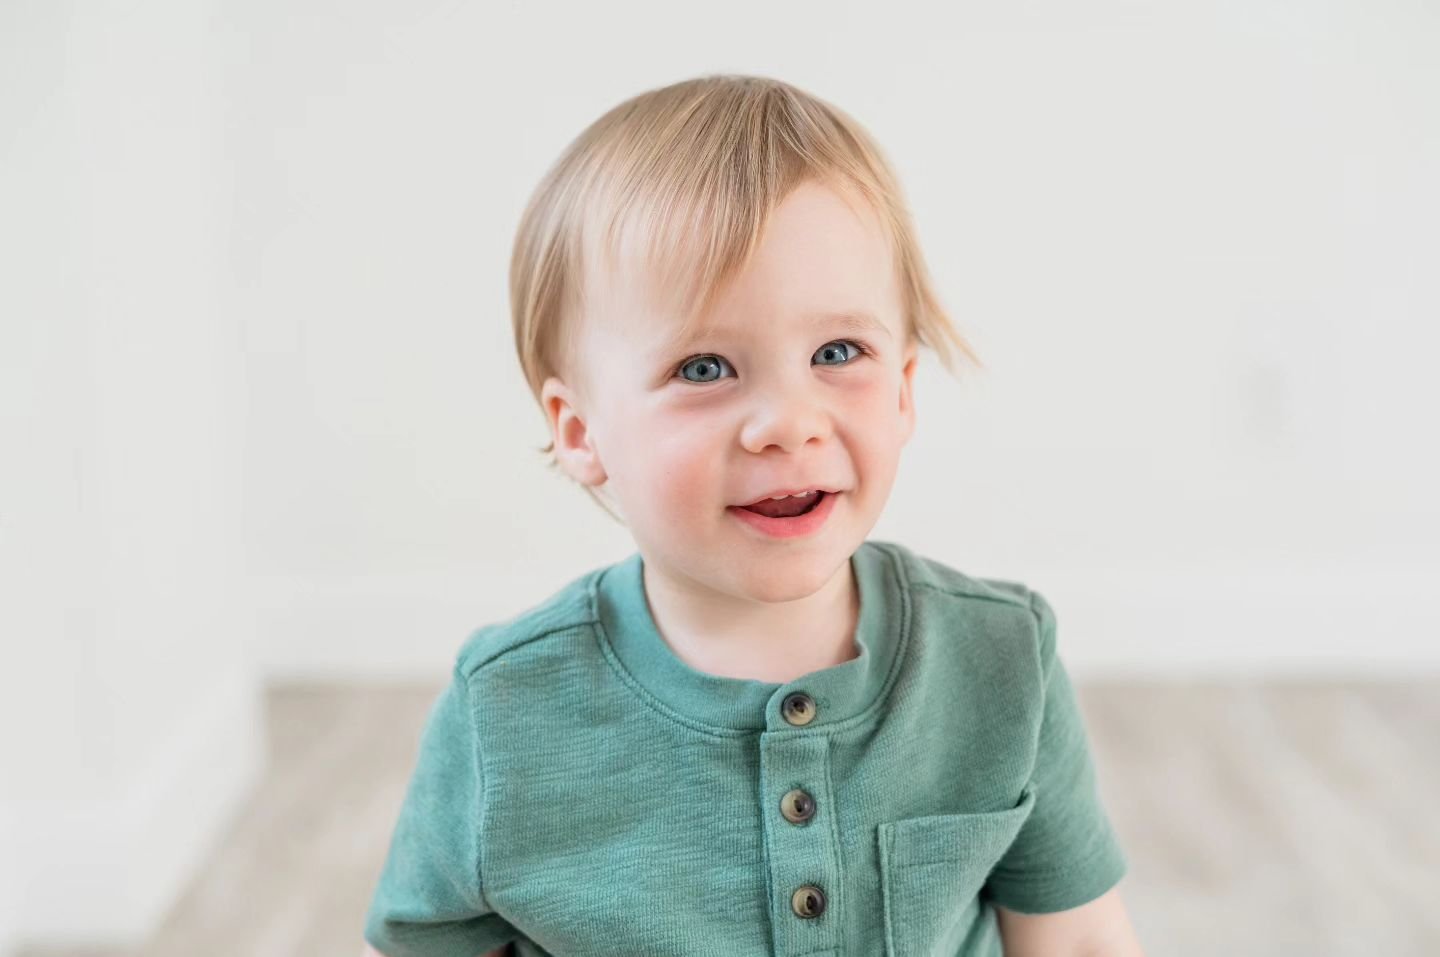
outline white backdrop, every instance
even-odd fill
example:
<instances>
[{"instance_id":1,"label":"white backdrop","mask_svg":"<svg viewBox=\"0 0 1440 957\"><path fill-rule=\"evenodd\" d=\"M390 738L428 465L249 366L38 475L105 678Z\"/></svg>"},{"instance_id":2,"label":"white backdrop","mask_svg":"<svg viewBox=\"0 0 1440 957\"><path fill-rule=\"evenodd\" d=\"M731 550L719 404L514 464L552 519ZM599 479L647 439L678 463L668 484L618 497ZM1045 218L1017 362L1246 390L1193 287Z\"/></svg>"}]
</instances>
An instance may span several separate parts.
<instances>
[{"instance_id":1,"label":"white backdrop","mask_svg":"<svg viewBox=\"0 0 1440 957\"><path fill-rule=\"evenodd\" d=\"M1388 2L999 3L583 4L12 0L0 5L0 769L0 953L9 940L136 939L164 909L261 768L259 694L266 678L440 679L471 628L515 613L633 548L626 532L540 462L546 431L514 359L505 284L513 228L541 172L586 123L637 91L709 71L758 72L789 80L845 108L874 131L902 176L941 295L989 368L957 382L926 355L917 382L918 424L888 510L874 532L977 575L1019 579L1047 593L1060 618L1062 653L1076 675L1408 674L1439 671L1440 460L1435 437L1440 304L1440 10Z\"/></svg>"},{"instance_id":2,"label":"white backdrop","mask_svg":"<svg viewBox=\"0 0 1440 957\"><path fill-rule=\"evenodd\" d=\"M918 425L888 510L875 530L975 574L1024 579L1054 599L1066 651L1077 673L1390 669L1440 663L1433 583L1440 568L1440 461L1432 424L1440 393L1432 361L1440 345L1440 110L1440 10L1386 3L1054 4L742 4L688 9L670 4L529 5L453 4L234 4L250 61L233 72L234 248L248 348L247 525L261 619L257 650L269 674L432 673L470 627L544 598L564 580L630 550L630 538L581 493L546 474L530 450L548 440L514 358L504 279L520 208L544 168L584 125L625 96L704 71L760 72L783 77L837 103L875 131L902 175L941 294L989 369L959 383L932 360L919 372Z\"/></svg>"}]
</instances>

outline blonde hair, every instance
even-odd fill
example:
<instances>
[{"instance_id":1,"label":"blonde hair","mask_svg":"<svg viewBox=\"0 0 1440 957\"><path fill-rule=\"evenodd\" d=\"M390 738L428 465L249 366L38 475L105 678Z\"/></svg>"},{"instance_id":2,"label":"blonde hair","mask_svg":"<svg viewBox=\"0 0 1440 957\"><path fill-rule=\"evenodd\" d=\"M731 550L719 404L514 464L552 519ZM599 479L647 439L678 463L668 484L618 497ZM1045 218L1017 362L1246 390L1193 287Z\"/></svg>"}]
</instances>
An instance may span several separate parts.
<instances>
[{"instance_id":1,"label":"blonde hair","mask_svg":"<svg viewBox=\"0 0 1440 957\"><path fill-rule=\"evenodd\" d=\"M757 76L714 73L646 91L613 107L579 134L546 172L527 205L517 229L509 276L510 303L516 349L526 379L538 403L545 379L569 371L577 318L585 313L587 272L619 259L641 262L654 287L669 297L678 337L690 333L727 280L742 270L757 247L770 214L795 187L810 180L862 198L879 217L896 258L907 338L933 349L946 369L955 374L955 352L983 365L950 320L934 290L899 183L877 143L861 125L838 108L784 81ZM555 468L554 437L540 451ZM623 524L587 485L586 492Z\"/></svg>"}]
</instances>

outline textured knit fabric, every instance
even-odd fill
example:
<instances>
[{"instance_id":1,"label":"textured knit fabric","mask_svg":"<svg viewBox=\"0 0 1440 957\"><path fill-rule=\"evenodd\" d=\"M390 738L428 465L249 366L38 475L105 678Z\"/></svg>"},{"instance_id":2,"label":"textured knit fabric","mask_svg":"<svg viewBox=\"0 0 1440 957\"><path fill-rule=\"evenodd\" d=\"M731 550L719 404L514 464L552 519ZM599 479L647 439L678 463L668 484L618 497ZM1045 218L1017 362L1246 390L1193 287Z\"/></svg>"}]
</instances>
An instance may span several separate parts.
<instances>
[{"instance_id":1,"label":"textured knit fabric","mask_svg":"<svg viewBox=\"0 0 1440 957\"><path fill-rule=\"evenodd\" d=\"M538 606L470 634L420 736L417 760L364 925L364 937L387 957L472 957L514 941L518 957L662 957L1002 955L993 903L1021 912L1054 912L1089 902L1116 884L1128 866L1102 805L1077 700L1056 651L1056 620L1044 597L1019 583L972 577L894 543L869 540L850 560L860 598L855 658L781 684L711 675L690 667L664 643L648 608L639 553L579 577ZM794 795L809 796L812 817L793 823Z\"/></svg>"}]
</instances>

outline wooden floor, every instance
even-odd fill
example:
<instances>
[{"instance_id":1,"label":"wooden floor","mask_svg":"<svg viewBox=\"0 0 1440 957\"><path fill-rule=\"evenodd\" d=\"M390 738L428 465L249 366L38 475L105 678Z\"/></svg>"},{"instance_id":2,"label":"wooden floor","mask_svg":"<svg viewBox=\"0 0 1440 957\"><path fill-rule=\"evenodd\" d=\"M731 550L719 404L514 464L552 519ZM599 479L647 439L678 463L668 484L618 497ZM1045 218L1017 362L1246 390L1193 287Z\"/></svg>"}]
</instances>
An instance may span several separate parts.
<instances>
[{"instance_id":1,"label":"wooden floor","mask_svg":"<svg viewBox=\"0 0 1440 957\"><path fill-rule=\"evenodd\" d=\"M1104 795L1132 867L1121 887L1148 957L1320 955L1440 956L1440 680L1371 684L1259 684L1244 682L1163 685L1077 682ZM138 952L25 950L21 957L359 957L364 912L386 849L435 685L415 689L283 686L270 690L268 717L273 763L248 808L152 941Z\"/></svg>"}]
</instances>

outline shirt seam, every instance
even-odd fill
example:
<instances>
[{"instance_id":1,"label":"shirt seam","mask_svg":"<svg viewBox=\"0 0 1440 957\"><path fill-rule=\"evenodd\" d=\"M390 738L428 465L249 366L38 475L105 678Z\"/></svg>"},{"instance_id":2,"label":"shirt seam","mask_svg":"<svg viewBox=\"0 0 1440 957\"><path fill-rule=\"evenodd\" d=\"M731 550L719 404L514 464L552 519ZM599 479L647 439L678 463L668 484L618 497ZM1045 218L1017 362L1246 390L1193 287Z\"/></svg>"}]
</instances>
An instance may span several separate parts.
<instances>
[{"instance_id":1,"label":"shirt seam","mask_svg":"<svg viewBox=\"0 0 1440 957\"><path fill-rule=\"evenodd\" d=\"M1054 665L1058 653L1055 646L1055 618L1053 610L1037 590L1029 590L1029 609L1036 621L1036 652L1043 693L1048 697L1051 679L1054 672ZM1046 616L1037 605L1037 600L1048 610L1051 627L1050 641L1048 651L1046 645Z\"/></svg>"},{"instance_id":2,"label":"shirt seam","mask_svg":"<svg viewBox=\"0 0 1440 957\"><path fill-rule=\"evenodd\" d=\"M991 899L1003 905L1006 900L1017 901L1028 896L1045 894L1058 888L1072 892L1076 878L1089 878L1096 873L1097 864L1108 869L1099 872L1105 880L1111 877L1112 872L1116 875L1108 886L1113 886L1128 873L1129 863L1124 850L1113 837L1098 845L1086 855L1061 865L1028 869L1022 873L1011 875L995 869L987 879ZM997 877L1000 889L997 893L993 882Z\"/></svg>"},{"instance_id":3,"label":"shirt seam","mask_svg":"<svg viewBox=\"0 0 1440 957\"><path fill-rule=\"evenodd\" d=\"M471 813L475 815L474 840L473 850L476 872L475 876L478 899L488 911L495 912L486 892L486 884L484 858L484 830L488 800L483 750L479 745L480 737L474 687L469 673L464 672L457 660L453 673L465 683L468 717L467 725L470 733L469 743L475 769L478 796L477 807L471 809Z\"/></svg>"},{"instance_id":4,"label":"shirt seam","mask_svg":"<svg viewBox=\"0 0 1440 957\"><path fill-rule=\"evenodd\" d=\"M937 592L953 597L970 599L978 601L1005 604L1020 608L1028 607L1028 601L1008 596L999 596L983 595L968 591L961 590L927 581L915 580L910 583L917 588L922 588ZM1033 594L1033 590L1026 587L1027 594Z\"/></svg>"},{"instance_id":5,"label":"shirt seam","mask_svg":"<svg viewBox=\"0 0 1440 957\"><path fill-rule=\"evenodd\" d=\"M461 667L462 673L468 678L482 669L529 644L562 632L571 631L594 623L590 618L580 617L552 624L516 640L486 657L470 661L470 649L474 636L486 628L504 627L500 625L491 625L483 626L471 634L471 639L464 644L457 667Z\"/></svg>"},{"instance_id":6,"label":"shirt seam","mask_svg":"<svg viewBox=\"0 0 1440 957\"><path fill-rule=\"evenodd\" d=\"M888 556L890 569L899 583L900 619L899 640L891 660L889 670L873 703L851 721L837 726L837 732L863 725L870 715L886 706L901 673L913 639L913 613L911 588L920 583L910 578L904 557L899 547L886 543L880 542L876 545Z\"/></svg>"},{"instance_id":7,"label":"shirt seam","mask_svg":"<svg viewBox=\"0 0 1440 957\"><path fill-rule=\"evenodd\" d=\"M914 586L953 597L973 599L979 601L1003 604L1027 610L1036 623L1036 634L1035 645L1037 666L1040 676L1042 692L1047 689L1051 671L1045 648L1044 621L1035 604L1039 592L1032 588L1023 585L1027 598L1023 600L1006 596L979 595L969 592L956 590L930 582L914 581Z\"/></svg>"},{"instance_id":8,"label":"shirt seam","mask_svg":"<svg viewBox=\"0 0 1440 957\"><path fill-rule=\"evenodd\" d=\"M845 853L844 844L839 831L838 815L833 812L828 815L831 844L835 851L836 871L839 878L839 885L836 903L838 909L842 911L846 908ZM833 778L834 750L834 736L827 736L825 742L825 774L827 791L832 796L837 794ZM836 929L839 954L847 953L845 927L843 921Z\"/></svg>"}]
</instances>

